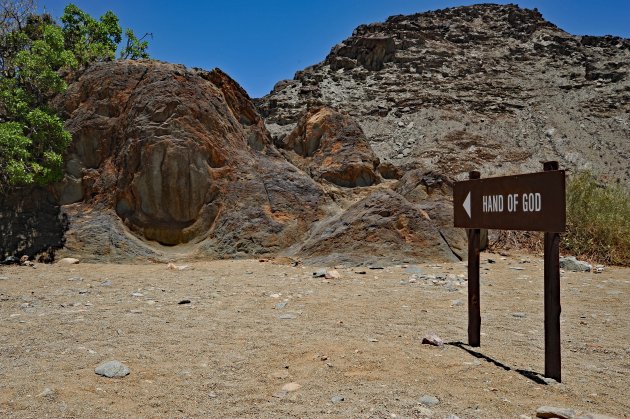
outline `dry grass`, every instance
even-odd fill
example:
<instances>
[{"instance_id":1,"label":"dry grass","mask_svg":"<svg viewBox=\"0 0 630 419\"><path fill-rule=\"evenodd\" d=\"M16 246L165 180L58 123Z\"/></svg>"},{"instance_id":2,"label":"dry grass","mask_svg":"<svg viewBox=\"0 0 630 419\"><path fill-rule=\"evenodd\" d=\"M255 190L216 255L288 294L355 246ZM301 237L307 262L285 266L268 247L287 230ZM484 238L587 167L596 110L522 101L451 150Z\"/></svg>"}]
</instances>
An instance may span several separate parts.
<instances>
[{"instance_id":1,"label":"dry grass","mask_svg":"<svg viewBox=\"0 0 630 419\"><path fill-rule=\"evenodd\" d=\"M572 176L567 185L567 226L566 233L562 235L561 253L570 254L582 259L597 263L612 265L630 266L630 191L621 185L602 185L589 172L581 172ZM543 253L543 233L537 232L509 231L500 231L489 244L489 248L495 250L503 250L515 249L526 250L539 254Z\"/></svg>"}]
</instances>

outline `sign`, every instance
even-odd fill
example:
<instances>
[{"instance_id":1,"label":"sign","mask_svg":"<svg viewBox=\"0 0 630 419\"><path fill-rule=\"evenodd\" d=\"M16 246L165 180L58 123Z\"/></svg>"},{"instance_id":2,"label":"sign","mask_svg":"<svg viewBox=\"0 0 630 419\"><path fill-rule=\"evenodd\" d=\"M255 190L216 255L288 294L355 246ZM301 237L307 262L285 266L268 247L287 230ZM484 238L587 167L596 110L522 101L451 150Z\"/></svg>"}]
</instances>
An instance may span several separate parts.
<instances>
[{"instance_id":1,"label":"sign","mask_svg":"<svg viewBox=\"0 0 630 419\"><path fill-rule=\"evenodd\" d=\"M469 180L455 183L453 192L454 204L454 226L471 229L485 228L490 229L520 230L554 232L564 232L566 225L565 174L562 169L543 172L519 175Z\"/></svg>"}]
</instances>

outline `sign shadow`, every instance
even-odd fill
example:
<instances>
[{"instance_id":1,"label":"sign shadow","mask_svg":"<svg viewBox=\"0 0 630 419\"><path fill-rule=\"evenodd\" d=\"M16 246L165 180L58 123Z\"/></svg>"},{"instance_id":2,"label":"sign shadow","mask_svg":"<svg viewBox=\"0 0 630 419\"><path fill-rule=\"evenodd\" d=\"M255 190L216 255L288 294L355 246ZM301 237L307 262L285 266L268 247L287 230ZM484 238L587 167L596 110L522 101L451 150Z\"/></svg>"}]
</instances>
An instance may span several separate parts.
<instances>
[{"instance_id":1,"label":"sign shadow","mask_svg":"<svg viewBox=\"0 0 630 419\"><path fill-rule=\"evenodd\" d=\"M447 345L454 346L463 350L473 356L479 359L482 359L499 367L507 371L514 371L526 378L538 384L544 385L548 385L544 378L541 374L532 371L520 369L514 369L506 365L501 362L490 357L480 352L470 349L467 344L459 341L453 342L446 342L443 344Z\"/></svg>"}]
</instances>

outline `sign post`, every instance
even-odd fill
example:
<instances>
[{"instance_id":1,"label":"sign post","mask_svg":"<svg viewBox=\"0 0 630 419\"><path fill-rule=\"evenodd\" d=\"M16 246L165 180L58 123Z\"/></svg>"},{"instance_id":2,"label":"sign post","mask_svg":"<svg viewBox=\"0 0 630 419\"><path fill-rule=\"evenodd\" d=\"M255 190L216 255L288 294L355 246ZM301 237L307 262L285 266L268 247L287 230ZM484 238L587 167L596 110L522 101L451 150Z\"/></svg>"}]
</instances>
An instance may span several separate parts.
<instances>
[{"instance_id":1,"label":"sign post","mask_svg":"<svg viewBox=\"0 0 630 419\"><path fill-rule=\"evenodd\" d=\"M543 172L511 176L481 179L478 171L469 172L469 180L455 183L453 188L454 202L454 226L468 229L468 293L469 312L468 331L469 344L474 347L480 346L479 254L481 228L495 229L541 231L545 232L544 247L544 295L545 331L545 376L561 382L560 321L561 308L560 303L559 249L560 233L566 230L565 172L559 169L558 162L546 162L543 166Z\"/></svg>"},{"instance_id":2,"label":"sign post","mask_svg":"<svg viewBox=\"0 0 630 419\"><path fill-rule=\"evenodd\" d=\"M480 304L480 228L468 229L468 324L468 337L469 345L473 347L480 347L480 329L481 325ZM469 180L480 179L480 172L472 170L469 174Z\"/></svg>"}]
</instances>

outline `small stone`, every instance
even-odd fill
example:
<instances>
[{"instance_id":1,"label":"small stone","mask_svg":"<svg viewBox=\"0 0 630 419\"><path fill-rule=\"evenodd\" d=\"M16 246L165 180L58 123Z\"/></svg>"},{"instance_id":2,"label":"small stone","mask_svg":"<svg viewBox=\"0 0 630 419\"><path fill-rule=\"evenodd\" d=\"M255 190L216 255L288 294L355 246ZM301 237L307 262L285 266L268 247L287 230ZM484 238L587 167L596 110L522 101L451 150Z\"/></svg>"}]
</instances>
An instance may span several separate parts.
<instances>
[{"instance_id":1,"label":"small stone","mask_svg":"<svg viewBox=\"0 0 630 419\"><path fill-rule=\"evenodd\" d=\"M112 281L108 280L104 281L99 284L102 286L110 286L112 285Z\"/></svg>"},{"instance_id":2,"label":"small stone","mask_svg":"<svg viewBox=\"0 0 630 419\"><path fill-rule=\"evenodd\" d=\"M378 339L374 338L369 338L368 341L371 342L378 342Z\"/></svg>"},{"instance_id":3,"label":"small stone","mask_svg":"<svg viewBox=\"0 0 630 419\"><path fill-rule=\"evenodd\" d=\"M275 294L270 294L271 299L272 298L276 298L274 299L280 298L281 294L277 293L273 293Z\"/></svg>"},{"instance_id":4,"label":"small stone","mask_svg":"<svg viewBox=\"0 0 630 419\"><path fill-rule=\"evenodd\" d=\"M295 382L285 384L282 388L282 391L289 392L294 392L298 390L302 387L301 385Z\"/></svg>"},{"instance_id":5,"label":"small stone","mask_svg":"<svg viewBox=\"0 0 630 419\"><path fill-rule=\"evenodd\" d=\"M218 396L218 394L213 391L210 391L208 394L208 398L217 398Z\"/></svg>"},{"instance_id":6,"label":"small stone","mask_svg":"<svg viewBox=\"0 0 630 419\"><path fill-rule=\"evenodd\" d=\"M131 294L134 297L143 297L144 295L142 293L138 292L135 292Z\"/></svg>"},{"instance_id":7,"label":"small stone","mask_svg":"<svg viewBox=\"0 0 630 419\"><path fill-rule=\"evenodd\" d=\"M518 318L524 318L526 317L526 313L518 312L514 312L516 313L512 313L512 316Z\"/></svg>"},{"instance_id":8,"label":"small stone","mask_svg":"<svg viewBox=\"0 0 630 419\"><path fill-rule=\"evenodd\" d=\"M331 402L334 404L341 402L345 400L344 396L340 395L336 395L331 398Z\"/></svg>"},{"instance_id":9,"label":"small stone","mask_svg":"<svg viewBox=\"0 0 630 419\"><path fill-rule=\"evenodd\" d=\"M179 305L187 304L190 304L191 302L191 300L187 299L185 299L178 302Z\"/></svg>"},{"instance_id":10,"label":"small stone","mask_svg":"<svg viewBox=\"0 0 630 419\"><path fill-rule=\"evenodd\" d=\"M457 415L453 414L449 414L445 419L460 419Z\"/></svg>"},{"instance_id":11,"label":"small stone","mask_svg":"<svg viewBox=\"0 0 630 419\"><path fill-rule=\"evenodd\" d=\"M286 302L282 302L278 303L275 305L275 309L282 309L286 307L288 303L288 302L284 301Z\"/></svg>"},{"instance_id":12,"label":"small stone","mask_svg":"<svg viewBox=\"0 0 630 419\"><path fill-rule=\"evenodd\" d=\"M589 272L592 270L592 266L585 262L577 260L574 256L567 257L560 257L560 268L570 271L575 272Z\"/></svg>"},{"instance_id":13,"label":"small stone","mask_svg":"<svg viewBox=\"0 0 630 419\"><path fill-rule=\"evenodd\" d=\"M17 257L13 256L7 256L1 263L1 264L6 265L19 264L20 262L20 261Z\"/></svg>"},{"instance_id":14,"label":"small stone","mask_svg":"<svg viewBox=\"0 0 630 419\"><path fill-rule=\"evenodd\" d=\"M486 261L490 264L493 264L497 262L493 259L489 259Z\"/></svg>"},{"instance_id":15,"label":"small stone","mask_svg":"<svg viewBox=\"0 0 630 419\"><path fill-rule=\"evenodd\" d=\"M603 272L605 268L603 265L596 265L594 269L594 273L598 274L603 273Z\"/></svg>"},{"instance_id":16,"label":"small stone","mask_svg":"<svg viewBox=\"0 0 630 419\"><path fill-rule=\"evenodd\" d=\"M5 276L0 276L0 280L8 280L9 278Z\"/></svg>"},{"instance_id":17,"label":"small stone","mask_svg":"<svg viewBox=\"0 0 630 419\"><path fill-rule=\"evenodd\" d=\"M325 277L326 275L327 270L325 269L319 269L316 271L312 273L314 274L312 274L314 278Z\"/></svg>"},{"instance_id":18,"label":"small stone","mask_svg":"<svg viewBox=\"0 0 630 419\"><path fill-rule=\"evenodd\" d=\"M78 264L80 263L79 259L73 258L62 258L56 263L61 264Z\"/></svg>"},{"instance_id":19,"label":"small stone","mask_svg":"<svg viewBox=\"0 0 630 419\"><path fill-rule=\"evenodd\" d=\"M432 407L435 406L440 403L439 399L437 397L430 395L424 395L420 398L419 402L423 405L428 407Z\"/></svg>"},{"instance_id":20,"label":"small stone","mask_svg":"<svg viewBox=\"0 0 630 419\"><path fill-rule=\"evenodd\" d=\"M283 320L289 320L297 318L297 314L293 313L286 313L279 316L278 315L278 319Z\"/></svg>"},{"instance_id":21,"label":"small stone","mask_svg":"<svg viewBox=\"0 0 630 419\"><path fill-rule=\"evenodd\" d=\"M39 397L53 397L55 393L54 392L53 390L49 388L45 388L41 393L36 396Z\"/></svg>"},{"instance_id":22,"label":"small stone","mask_svg":"<svg viewBox=\"0 0 630 419\"><path fill-rule=\"evenodd\" d=\"M422 340L422 344L426 344L434 346L443 346L444 342L439 336L435 335L426 335Z\"/></svg>"},{"instance_id":23,"label":"small stone","mask_svg":"<svg viewBox=\"0 0 630 419\"><path fill-rule=\"evenodd\" d=\"M81 277L75 276L77 277L74 277L68 278L68 281L83 281L83 278Z\"/></svg>"},{"instance_id":24,"label":"small stone","mask_svg":"<svg viewBox=\"0 0 630 419\"><path fill-rule=\"evenodd\" d=\"M536 417L543 418L574 419L577 413L572 409L556 407L544 406L540 406L536 411Z\"/></svg>"},{"instance_id":25,"label":"small stone","mask_svg":"<svg viewBox=\"0 0 630 419\"><path fill-rule=\"evenodd\" d=\"M451 306L459 306L463 305L463 302L461 300L457 299L458 300L452 300L451 302Z\"/></svg>"},{"instance_id":26,"label":"small stone","mask_svg":"<svg viewBox=\"0 0 630 419\"><path fill-rule=\"evenodd\" d=\"M125 365L118 361L113 360L101 364L94 369L96 374L110 378L116 378L123 377L130 374L130 369Z\"/></svg>"},{"instance_id":27,"label":"small stone","mask_svg":"<svg viewBox=\"0 0 630 419\"><path fill-rule=\"evenodd\" d=\"M333 269L333 270L326 271L325 276L326 279L339 279L341 276L338 271Z\"/></svg>"},{"instance_id":28,"label":"small stone","mask_svg":"<svg viewBox=\"0 0 630 419\"><path fill-rule=\"evenodd\" d=\"M510 269L520 271L525 270L525 268L519 267L515 267L512 266L508 268Z\"/></svg>"}]
</instances>

